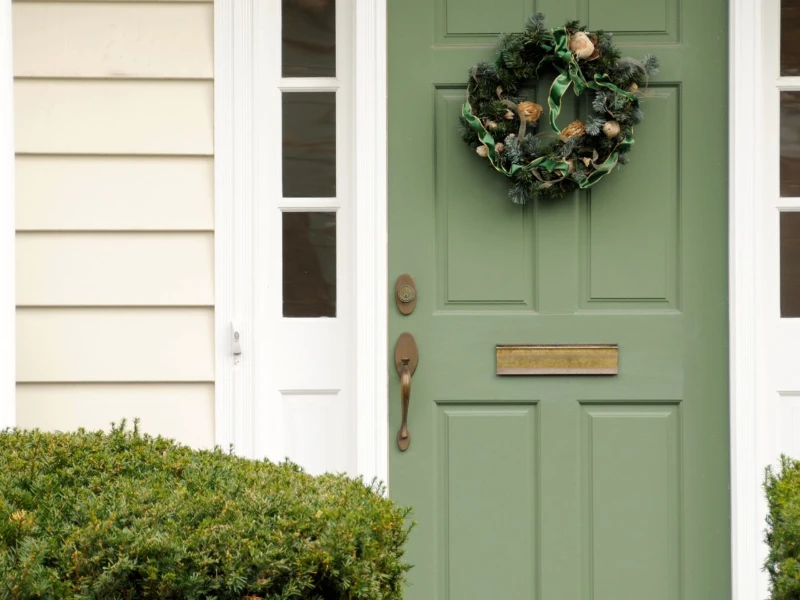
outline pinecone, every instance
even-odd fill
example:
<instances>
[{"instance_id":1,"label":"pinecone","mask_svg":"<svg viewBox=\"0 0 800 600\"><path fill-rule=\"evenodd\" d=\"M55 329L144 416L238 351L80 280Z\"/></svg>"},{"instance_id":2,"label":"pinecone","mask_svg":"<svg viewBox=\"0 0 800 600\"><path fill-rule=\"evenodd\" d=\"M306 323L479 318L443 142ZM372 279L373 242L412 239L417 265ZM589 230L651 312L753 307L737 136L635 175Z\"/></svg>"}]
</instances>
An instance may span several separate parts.
<instances>
[{"instance_id":1,"label":"pinecone","mask_svg":"<svg viewBox=\"0 0 800 600\"><path fill-rule=\"evenodd\" d=\"M585 133L585 127L584 123L579 120L575 120L566 126L562 131L562 135L566 138L570 138L583 136Z\"/></svg>"}]
</instances>

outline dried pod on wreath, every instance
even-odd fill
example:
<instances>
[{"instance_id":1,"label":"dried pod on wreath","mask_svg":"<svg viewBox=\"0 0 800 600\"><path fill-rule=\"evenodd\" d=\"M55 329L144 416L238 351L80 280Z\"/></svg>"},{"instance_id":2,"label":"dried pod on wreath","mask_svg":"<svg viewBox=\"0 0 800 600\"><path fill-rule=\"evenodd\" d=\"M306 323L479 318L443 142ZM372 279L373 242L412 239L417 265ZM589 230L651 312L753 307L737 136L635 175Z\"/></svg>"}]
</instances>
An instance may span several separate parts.
<instances>
[{"instance_id":1,"label":"dried pod on wreath","mask_svg":"<svg viewBox=\"0 0 800 600\"><path fill-rule=\"evenodd\" d=\"M595 53L595 47L589 36L585 32L579 31L571 35L569 46L572 53L579 59L588 59Z\"/></svg>"},{"instance_id":2,"label":"dried pod on wreath","mask_svg":"<svg viewBox=\"0 0 800 600\"><path fill-rule=\"evenodd\" d=\"M530 101L524 101L517 105L517 108L521 118L522 118L528 123L534 123L538 121L543 112L542 106Z\"/></svg>"},{"instance_id":3,"label":"dried pod on wreath","mask_svg":"<svg viewBox=\"0 0 800 600\"><path fill-rule=\"evenodd\" d=\"M563 137L568 138L579 137L585 135L585 127L584 123L579 120L575 120L566 126L561 132Z\"/></svg>"},{"instance_id":4,"label":"dried pod on wreath","mask_svg":"<svg viewBox=\"0 0 800 600\"><path fill-rule=\"evenodd\" d=\"M613 120L605 122L602 129L605 136L609 138L615 138L620 134L621 128L619 123Z\"/></svg>"}]
</instances>

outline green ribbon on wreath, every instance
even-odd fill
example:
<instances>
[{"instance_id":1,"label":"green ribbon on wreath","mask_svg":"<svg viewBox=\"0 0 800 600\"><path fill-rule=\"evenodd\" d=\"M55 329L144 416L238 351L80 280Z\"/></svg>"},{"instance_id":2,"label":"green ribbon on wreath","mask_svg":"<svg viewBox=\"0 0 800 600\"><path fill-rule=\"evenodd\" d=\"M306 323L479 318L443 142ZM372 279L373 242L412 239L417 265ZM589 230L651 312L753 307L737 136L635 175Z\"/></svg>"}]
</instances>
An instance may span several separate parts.
<instances>
[{"instance_id":1,"label":"green ribbon on wreath","mask_svg":"<svg viewBox=\"0 0 800 600\"><path fill-rule=\"evenodd\" d=\"M610 78L605 74L595 74L592 80L587 80L583 74L569 46L570 35L565 28L553 29L554 47L548 49L555 53L562 63L555 62L554 66L559 72L550 89L548 96L549 116L551 127L556 134L562 133L555 122L560 113L562 97L572 84L576 96L581 95L586 88L598 91L602 88L607 88L631 101L637 100L635 94L623 90L610 82Z\"/></svg>"},{"instance_id":2,"label":"green ribbon on wreath","mask_svg":"<svg viewBox=\"0 0 800 600\"><path fill-rule=\"evenodd\" d=\"M565 28L553 29L554 47L549 49L561 60L561 64L555 61L554 66L559 73L551 86L548 96L549 119L552 130L558 134L562 133L556 122L561 110L561 103L563 96L572 84L576 96L581 95L586 88L597 91L604 87L632 101L636 100L635 94L626 91L611 83L607 74L595 74L592 80L587 80L583 74L573 53L569 48L570 35ZM593 186L615 167L618 161L620 149L629 147L634 144L634 137L630 135L621 141L603 162L599 164L592 162L595 170L589 177L578 183L579 189L586 189Z\"/></svg>"}]
</instances>

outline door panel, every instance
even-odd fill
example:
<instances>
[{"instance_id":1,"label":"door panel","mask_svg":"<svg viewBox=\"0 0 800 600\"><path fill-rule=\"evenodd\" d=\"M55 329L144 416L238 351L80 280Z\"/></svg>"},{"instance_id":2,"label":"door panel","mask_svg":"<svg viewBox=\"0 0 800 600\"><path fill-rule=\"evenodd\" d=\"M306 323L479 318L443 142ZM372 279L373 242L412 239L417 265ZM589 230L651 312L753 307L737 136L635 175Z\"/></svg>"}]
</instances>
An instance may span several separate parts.
<instances>
[{"instance_id":1,"label":"door panel","mask_svg":"<svg viewBox=\"0 0 800 600\"><path fill-rule=\"evenodd\" d=\"M409 419L411 446L403 454L393 440L400 423L400 383L390 364L390 494L399 503L413 506L417 525L409 541L409 599L632 600L720 600L729 598L729 535L727 359L726 34L725 0L701 0L681 5L680 21L677 0L578 0L570 4L551 0L389 0L389 287L402 272L414 276L418 303L412 315L402 316L391 301L389 325L390 356L399 335L406 330L415 336L421 360L412 380ZM508 201L506 184L461 141L456 127L470 66L492 58L497 33L520 30L533 10L544 11L553 27L571 18L615 32L624 54L639 58L650 51L661 58L662 71L649 86L630 164L588 191L556 202L535 202L520 208ZM619 376L500 377L494 374L496 344L617 343L621 351ZM585 98L570 98L560 119L564 124L585 113ZM527 95L544 103L549 76Z\"/></svg>"}]
</instances>

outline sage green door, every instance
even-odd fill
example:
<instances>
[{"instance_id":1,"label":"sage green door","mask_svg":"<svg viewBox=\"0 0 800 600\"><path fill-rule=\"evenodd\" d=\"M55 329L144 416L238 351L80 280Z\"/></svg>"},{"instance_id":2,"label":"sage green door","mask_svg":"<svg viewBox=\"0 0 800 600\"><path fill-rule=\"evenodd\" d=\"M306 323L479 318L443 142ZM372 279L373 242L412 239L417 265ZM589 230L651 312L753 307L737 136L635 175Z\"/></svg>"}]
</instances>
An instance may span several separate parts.
<instances>
[{"instance_id":1,"label":"sage green door","mask_svg":"<svg viewBox=\"0 0 800 600\"><path fill-rule=\"evenodd\" d=\"M417 524L408 544L409 600L727 600L730 596L727 346L727 111L725 0L541 0L534 6L533 0L389 0L389 353L403 331L416 337L420 363L412 379L409 414L410 448L400 453L395 438L401 418L400 379L390 364L390 495L399 503L412 506ZM497 33L520 30L534 9L545 12L552 27L574 17L594 30L614 31L624 54L639 58L650 52L661 58L661 72L651 83L630 163L587 192L559 201L517 206L508 201L506 183L460 140L456 124L470 66L492 58ZM496 344L618 343L620 351L618 376L497 376L495 364ZM415 277L418 300L413 314L403 317L394 305L395 279L405 272ZM582 109L578 103L559 118L566 123Z\"/></svg>"}]
</instances>

